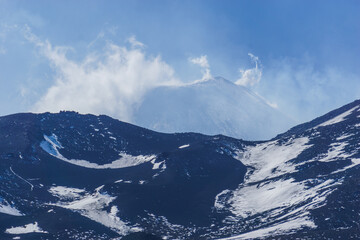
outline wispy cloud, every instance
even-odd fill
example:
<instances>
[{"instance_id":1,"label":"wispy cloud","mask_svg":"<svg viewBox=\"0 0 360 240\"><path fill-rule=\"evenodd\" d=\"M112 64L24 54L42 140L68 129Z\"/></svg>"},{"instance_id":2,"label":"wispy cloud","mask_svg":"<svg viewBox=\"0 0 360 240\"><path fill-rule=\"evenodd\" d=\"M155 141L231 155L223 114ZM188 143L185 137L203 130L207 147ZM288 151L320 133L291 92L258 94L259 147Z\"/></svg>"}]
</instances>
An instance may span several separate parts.
<instances>
[{"instance_id":1,"label":"wispy cloud","mask_svg":"<svg viewBox=\"0 0 360 240\"><path fill-rule=\"evenodd\" d=\"M130 43L133 48L139 47L140 48L146 47L145 46L142 42L138 41L134 35L128 38L128 42Z\"/></svg>"},{"instance_id":2,"label":"wispy cloud","mask_svg":"<svg viewBox=\"0 0 360 240\"><path fill-rule=\"evenodd\" d=\"M0 54L3 55L7 53L7 48L5 47L6 43L10 37L11 36L8 36L10 32L11 32L15 29L17 29L17 25L13 24L12 25L2 22L4 23L0 23Z\"/></svg>"},{"instance_id":3,"label":"wispy cloud","mask_svg":"<svg viewBox=\"0 0 360 240\"><path fill-rule=\"evenodd\" d=\"M206 80L212 78L210 71L210 66L208 62L207 56L205 55L203 55L197 58L189 58L189 61L194 64L197 65L199 65L202 69L203 77L202 75L202 80Z\"/></svg>"},{"instance_id":4,"label":"wispy cloud","mask_svg":"<svg viewBox=\"0 0 360 240\"><path fill-rule=\"evenodd\" d=\"M128 48L111 43L107 43L102 53L90 53L80 62L73 61L67 57L68 47L53 46L49 41L43 41L33 34L29 28L24 28L24 37L37 46L40 51L50 62L56 73L56 76L53 84L35 105L32 110L39 112L47 111L56 112L62 110L75 110L84 113L88 113L107 114L126 121L131 121L132 112L141 101L144 94L149 90L157 86L177 84L178 82L174 76L174 70L162 60L160 56L150 57L140 48Z\"/></svg>"},{"instance_id":5,"label":"wispy cloud","mask_svg":"<svg viewBox=\"0 0 360 240\"><path fill-rule=\"evenodd\" d=\"M87 46L88 48L92 47L95 43L101 39L103 39L105 35L104 31L100 31L95 39L88 44Z\"/></svg>"},{"instance_id":6,"label":"wispy cloud","mask_svg":"<svg viewBox=\"0 0 360 240\"><path fill-rule=\"evenodd\" d=\"M258 57L252 54L253 53L248 53L248 54L250 57L252 62L255 64L255 68L247 69L239 69L240 74L240 78L236 81L236 84L244 86L249 87L253 86L260 82L262 75L262 71L261 64Z\"/></svg>"},{"instance_id":7,"label":"wispy cloud","mask_svg":"<svg viewBox=\"0 0 360 240\"><path fill-rule=\"evenodd\" d=\"M276 102L279 108L299 122L308 121L337 107L339 107L360 97L360 80L358 76L349 73L339 68L333 66L329 66L322 68L318 68L316 62L308 56L304 56L300 58L295 59L289 58L278 59L268 63L266 70L263 73L263 81L259 84L254 89L271 102ZM346 82L352 82L350 89Z\"/></svg>"}]
</instances>

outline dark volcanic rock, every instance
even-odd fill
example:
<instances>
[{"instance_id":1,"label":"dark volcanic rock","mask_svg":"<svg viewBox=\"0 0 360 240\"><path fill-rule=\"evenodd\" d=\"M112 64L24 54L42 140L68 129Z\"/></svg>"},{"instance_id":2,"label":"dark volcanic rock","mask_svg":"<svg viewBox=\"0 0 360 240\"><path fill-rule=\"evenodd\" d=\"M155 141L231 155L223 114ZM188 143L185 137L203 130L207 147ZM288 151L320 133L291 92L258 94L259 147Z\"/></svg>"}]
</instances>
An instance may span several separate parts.
<instances>
[{"instance_id":1,"label":"dark volcanic rock","mask_svg":"<svg viewBox=\"0 0 360 240\"><path fill-rule=\"evenodd\" d=\"M356 101L310 122L297 126L267 142L248 142L220 135L210 136L193 133L163 134L118 121L106 116L83 115L73 112L62 112L58 114L18 114L0 117L0 239L11 239L19 236L23 239L202 239L215 239L229 237L233 239L355 239L359 238L360 198L360 102Z\"/></svg>"}]
</instances>

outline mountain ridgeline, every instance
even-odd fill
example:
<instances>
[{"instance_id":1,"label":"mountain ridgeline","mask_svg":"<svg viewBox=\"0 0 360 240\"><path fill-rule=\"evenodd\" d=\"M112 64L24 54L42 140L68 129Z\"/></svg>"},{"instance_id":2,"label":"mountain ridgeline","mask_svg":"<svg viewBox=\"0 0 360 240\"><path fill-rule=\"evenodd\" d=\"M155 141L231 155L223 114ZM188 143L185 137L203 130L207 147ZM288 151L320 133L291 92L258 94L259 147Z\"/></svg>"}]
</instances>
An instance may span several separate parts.
<instances>
[{"instance_id":1,"label":"mountain ridgeline","mask_svg":"<svg viewBox=\"0 0 360 240\"><path fill-rule=\"evenodd\" d=\"M219 135L211 136L194 133L179 133L171 134L159 133L116 120L106 116L84 115L73 112L35 114L27 113L0 117L0 239L213 239L360 239L360 145L360 101L355 101L312 121L295 127L269 141L252 142Z\"/></svg>"}]
</instances>

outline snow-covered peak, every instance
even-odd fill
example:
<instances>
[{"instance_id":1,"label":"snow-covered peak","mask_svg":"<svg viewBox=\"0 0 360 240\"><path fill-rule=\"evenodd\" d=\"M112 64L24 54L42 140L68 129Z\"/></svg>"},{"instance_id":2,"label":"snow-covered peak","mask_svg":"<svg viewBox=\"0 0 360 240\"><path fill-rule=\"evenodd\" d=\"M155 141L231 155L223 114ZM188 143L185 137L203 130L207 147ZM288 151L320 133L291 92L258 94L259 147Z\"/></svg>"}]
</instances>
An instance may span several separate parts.
<instances>
[{"instance_id":1,"label":"snow-covered peak","mask_svg":"<svg viewBox=\"0 0 360 240\"><path fill-rule=\"evenodd\" d=\"M205 84L231 84L229 85L236 84L222 77L218 76L217 77L213 77L204 79L197 80L188 84L184 84L187 85Z\"/></svg>"},{"instance_id":2,"label":"snow-covered peak","mask_svg":"<svg viewBox=\"0 0 360 240\"><path fill-rule=\"evenodd\" d=\"M138 125L157 131L169 133L180 132L197 132L210 135L214 135L221 134L233 137L249 140L262 140L269 139L286 130L294 123L291 120L277 110L272 107L263 99L255 93L245 87L237 85L221 77L217 77L206 80L179 86L165 86L156 88L149 92L144 98L142 103L134 113L133 122Z\"/></svg>"}]
</instances>

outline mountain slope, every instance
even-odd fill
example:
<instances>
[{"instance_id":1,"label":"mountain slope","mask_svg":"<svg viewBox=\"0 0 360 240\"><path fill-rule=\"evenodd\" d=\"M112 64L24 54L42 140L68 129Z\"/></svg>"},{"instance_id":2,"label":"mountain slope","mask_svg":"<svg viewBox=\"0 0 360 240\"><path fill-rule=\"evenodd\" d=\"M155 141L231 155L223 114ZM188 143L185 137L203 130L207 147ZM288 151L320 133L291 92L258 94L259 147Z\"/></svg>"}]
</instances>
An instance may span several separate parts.
<instances>
[{"instance_id":1,"label":"mountain slope","mask_svg":"<svg viewBox=\"0 0 360 240\"><path fill-rule=\"evenodd\" d=\"M262 140L269 139L293 125L291 120L269 105L257 95L246 88L235 84L222 78L216 78L181 86L169 86L156 88L148 93L144 98L143 102L135 112L133 122L138 125L157 131L170 133L179 132L198 132L211 135L221 134L233 137L249 140Z\"/></svg>"},{"instance_id":2,"label":"mountain slope","mask_svg":"<svg viewBox=\"0 0 360 240\"><path fill-rule=\"evenodd\" d=\"M62 112L58 114L17 114L0 118L0 239L11 239L18 237L25 239L226 239L341 239L359 238L360 170L360 101L356 101L312 121L296 127L270 141L262 142L249 142L223 136L208 136L194 133L172 134L162 134L112 119L106 116L82 115L72 112Z\"/></svg>"},{"instance_id":3,"label":"mountain slope","mask_svg":"<svg viewBox=\"0 0 360 240\"><path fill-rule=\"evenodd\" d=\"M358 238L360 234L358 223L360 210L356 207L359 201L357 197L360 193L359 177L360 151L359 141L360 117L360 102L356 101L310 122L296 127L281 135L272 141L262 143L239 152L239 160L243 163L255 168L247 172L244 183L236 190L222 197L225 201L220 204L237 216L236 221L242 222L247 219L246 227L250 221L257 223L251 225L252 230L248 230L244 233L238 235L233 239L245 239L253 237L264 237L297 231L297 234L283 236L283 239L309 238L313 239ZM240 232L244 232L240 227Z\"/></svg>"}]
</instances>

